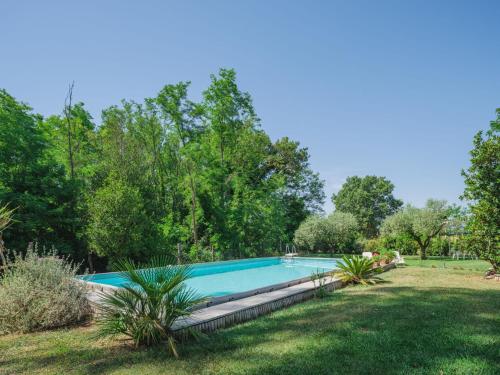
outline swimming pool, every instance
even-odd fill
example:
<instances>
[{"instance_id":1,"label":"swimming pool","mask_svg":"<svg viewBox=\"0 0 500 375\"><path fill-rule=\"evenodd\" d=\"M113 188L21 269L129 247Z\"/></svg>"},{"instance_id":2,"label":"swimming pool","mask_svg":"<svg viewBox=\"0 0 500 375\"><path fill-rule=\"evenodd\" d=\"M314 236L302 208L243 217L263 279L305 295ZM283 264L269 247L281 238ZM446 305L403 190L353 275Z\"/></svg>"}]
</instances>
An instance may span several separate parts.
<instances>
[{"instance_id":1,"label":"swimming pool","mask_svg":"<svg viewBox=\"0 0 500 375\"><path fill-rule=\"evenodd\" d=\"M282 288L309 279L314 272L326 272L336 269L339 260L335 259L295 257L291 259L279 257L272 257L195 264L191 265L192 269L191 278L186 281L186 285L194 289L201 295L214 298L228 296L234 296L230 299L240 298L245 295L263 292L270 290ZM117 273L104 273L84 276L83 280L104 286L119 287L125 285L126 281Z\"/></svg>"}]
</instances>

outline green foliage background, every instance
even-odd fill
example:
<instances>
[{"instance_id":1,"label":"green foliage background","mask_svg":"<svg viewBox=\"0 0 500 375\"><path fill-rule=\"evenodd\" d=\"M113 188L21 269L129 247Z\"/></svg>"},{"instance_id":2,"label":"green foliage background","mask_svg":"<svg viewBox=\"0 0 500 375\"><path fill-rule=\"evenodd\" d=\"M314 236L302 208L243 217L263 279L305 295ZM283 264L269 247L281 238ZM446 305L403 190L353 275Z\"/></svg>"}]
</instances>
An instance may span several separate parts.
<instances>
[{"instance_id":1,"label":"green foliage background","mask_svg":"<svg viewBox=\"0 0 500 375\"><path fill-rule=\"evenodd\" d=\"M403 202L393 196L394 185L383 176L350 176L338 193L331 196L336 210L328 217L320 216L324 199L324 183L310 167L308 150L287 137L272 141L262 128L250 95L238 89L235 70L221 69L212 79L198 103L188 99L189 82L165 85L156 96L139 103L125 100L102 111L101 120L98 124L80 102L73 103L71 86L61 114L44 118L3 90L0 90L0 205L14 210L13 224L1 234L7 249L23 252L31 242L37 242L41 247L52 248L93 270L105 270L110 261L126 257L141 261L160 253L178 254L180 248L184 260L201 261L280 254L292 242L309 251L357 252L363 249L373 251L385 248L397 250L404 254L445 255L452 249L477 253L497 268L499 260L499 137L500 109L488 132L479 132L474 139L470 168L464 172L466 187L464 198L469 204L469 212L433 200L424 208L402 207Z\"/></svg>"},{"instance_id":2,"label":"green foliage background","mask_svg":"<svg viewBox=\"0 0 500 375\"><path fill-rule=\"evenodd\" d=\"M104 269L109 261L124 257L140 260L158 253L177 253L178 244L182 244L183 253L192 260L221 259L271 254L293 240L294 232L302 221L311 214L320 212L324 199L323 182L310 168L308 150L286 137L273 142L261 127L250 96L238 88L234 70L221 69L204 92L201 101L196 103L188 99L189 81L163 87L156 97L146 99L141 103L127 101L103 110L101 123L97 124L87 111L83 103L72 103L72 90L68 96L62 114L43 118L4 91L0 91L0 202L16 208L14 223L4 234L6 247L23 252L31 241L37 241L41 246L56 247L60 252L97 269Z\"/></svg>"},{"instance_id":3,"label":"green foliage background","mask_svg":"<svg viewBox=\"0 0 500 375\"><path fill-rule=\"evenodd\" d=\"M500 266L500 141L500 107L496 110L497 118L490 123L490 127L486 133L481 131L476 134L473 141L474 148L470 151L471 159L471 164L468 170L462 172L466 186L463 197L468 202L471 213L467 226L467 245L484 259L490 262L495 272L499 272Z\"/></svg>"}]
</instances>

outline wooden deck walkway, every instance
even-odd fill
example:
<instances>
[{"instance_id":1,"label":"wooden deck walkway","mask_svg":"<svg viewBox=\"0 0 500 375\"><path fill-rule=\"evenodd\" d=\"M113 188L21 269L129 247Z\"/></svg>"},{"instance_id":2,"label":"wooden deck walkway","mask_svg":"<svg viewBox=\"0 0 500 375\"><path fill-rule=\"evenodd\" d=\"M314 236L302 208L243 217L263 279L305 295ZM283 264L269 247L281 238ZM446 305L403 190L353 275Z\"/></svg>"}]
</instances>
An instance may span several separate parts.
<instances>
[{"instance_id":1,"label":"wooden deck walkway","mask_svg":"<svg viewBox=\"0 0 500 375\"><path fill-rule=\"evenodd\" d=\"M235 324L256 318L257 317L313 297L314 292L317 287L312 281L306 282L270 292L263 293L240 299L196 310L191 316L178 321L174 325L174 330L181 331L187 328L195 329L204 332L210 332ZM342 283L339 279L328 277L325 280L325 287L329 290L340 288L342 287Z\"/></svg>"}]
</instances>

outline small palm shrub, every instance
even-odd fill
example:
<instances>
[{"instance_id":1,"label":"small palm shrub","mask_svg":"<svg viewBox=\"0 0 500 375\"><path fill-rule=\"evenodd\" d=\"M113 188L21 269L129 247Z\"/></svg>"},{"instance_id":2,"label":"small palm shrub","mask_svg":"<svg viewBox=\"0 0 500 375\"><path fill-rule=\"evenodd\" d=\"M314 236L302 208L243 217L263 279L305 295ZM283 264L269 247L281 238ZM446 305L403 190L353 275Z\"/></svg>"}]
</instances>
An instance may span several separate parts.
<instances>
[{"instance_id":1,"label":"small palm shrub","mask_svg":"<svg viewBox=\"0 0 500 375\"><path fill-rule=\"evenodd\" d=\"M374 276L375 272L373 268L373 260L368 258L358 256L354 256L350 258L343 256L342 261L337 265L340 270L339 275L342 281L346 283L361 284L365 285L374 283L380 279Z\"/></svg>"},{"instance_id":2,"label":"small palm shrub","mask_svg":"<svg viewBox=\"0 0 500 375\"><path fill-rule=\"evenodd\" d=\"M106 292L101 294L102 298L97 323L100 327L99 336L109 336L124 335L132 339L136 347L142 345L149 346L166 342L170 351L174 356L178 357L172 324L178 319L189 316L194 306L206 300L198 296L195 291L186 287L185 282L190 276L191 270L189 266L183 265L172 266L172 258L165 256L154 257L149 263L140 266L129 260L117 262L114 267L129 284L113 292Z\"/></svg>"},{"instance_id":3,"label":"small palm shrub","mask_svg":"<svg viewBox=\"0 0 500 375\"><path fill-rule=\"evenodd\" d=\"M15 255L14 260L8 262L8 266L0 280L0 333L30 332L54 328L69 325L83 320L89 316L91 310L86 295L84 284L75 281L78 267L62 258L56 256L55 251L39 254L36 247L29 247L25 256Z\"/></svg>"}]
</instances>

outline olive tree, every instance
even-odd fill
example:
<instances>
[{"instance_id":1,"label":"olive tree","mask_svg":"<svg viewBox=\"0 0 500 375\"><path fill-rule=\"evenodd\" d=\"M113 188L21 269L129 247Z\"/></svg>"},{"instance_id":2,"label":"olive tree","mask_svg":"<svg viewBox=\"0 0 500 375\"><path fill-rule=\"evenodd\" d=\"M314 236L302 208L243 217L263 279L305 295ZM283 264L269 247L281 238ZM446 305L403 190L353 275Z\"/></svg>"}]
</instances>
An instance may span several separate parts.
<instances>
[{"instance_id":1,"label":"olive tree","mask_svg":"<svg viewBox=\"0 0 500 375\"><path fill-rule=\"evenodd\" d=\"M309 251L313 251L318 249L322 247L321 241L324 237L324 224L325 220L321 216L315 215L311 215L302 222L299 226L295 232L294 241L296 245L300 248L305 249Z\"/></svg>"},{"instance_id":2,"label":"olive tree","mask_svg":"<svg viewBox=\"0 0 500 375\"><path fill-rule=\"evenodd\" d=\"M419 247L421 259L427 259L427 251L432 239L440 234L447 224L450 213L450 209L446 201L429 199L424 208L417 208L409 204L399 211L385 219L381 227L382 235L389 237L394 236L406 235L412 239Z\"/></svg>"},{"instance_id":3,"label":"olive tree","mask_svg":"<svg viewBox=\"0 0 500 375\"><path fill-rule=\"evenodd\" d=\"M330 249L336 252L352 252L359 233L359 226L357 220L353 214L335 211L326 218L326 225L328 232L328 244Z\"/></svg>"},{"instance_id":4,"label":"olive tree","mask_svg":"<svg viewBox=\"0 0 500 375\"><path fill-rule=\"evenodd\" d=\"M295 233L295 242L300 248L304 248L310 251L328 250L332 252L350 252L353 248L359 232L359 227L355 217L351 214L336 211L326 217L322 217L316 215L308 217L299 227Z\"/></svg>"}]
</instances>

